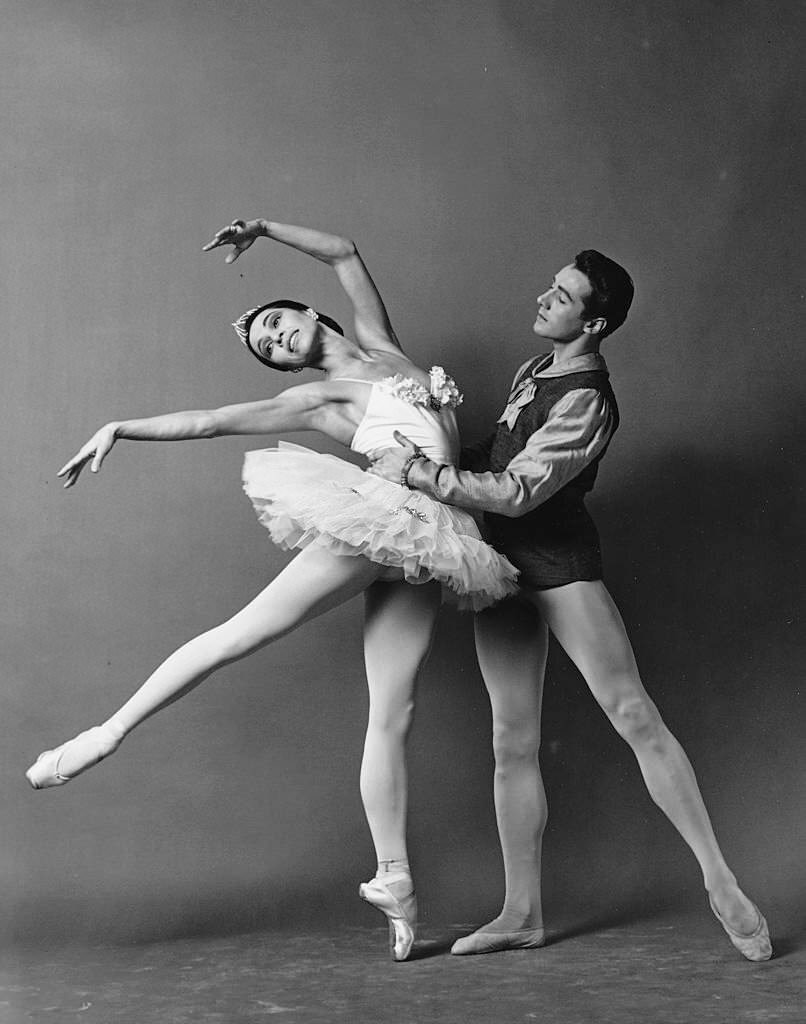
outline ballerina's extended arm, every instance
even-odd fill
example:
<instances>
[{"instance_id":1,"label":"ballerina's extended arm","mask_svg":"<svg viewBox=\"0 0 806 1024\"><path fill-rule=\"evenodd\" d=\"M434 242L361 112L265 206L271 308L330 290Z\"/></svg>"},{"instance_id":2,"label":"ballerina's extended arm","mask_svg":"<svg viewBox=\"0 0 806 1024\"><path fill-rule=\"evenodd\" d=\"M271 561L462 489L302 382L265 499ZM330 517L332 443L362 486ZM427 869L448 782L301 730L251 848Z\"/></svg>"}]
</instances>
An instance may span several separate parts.
<instances>
[{"instance_id":1,"label":"ballerina's extended arm","mask_svg":"<svg viewBox=\"0 0 806 1024\"><path fill-rule=\"evenodd\" d=\"M225 245L232 245L233 249L227 256L225 262L232 263L260 237L266 237L301 251L331 266L335 271L344 290L353 305L355 339L364 349L386 349L399 352L401 347L392 327L383 301L353 241L343 237L300 226L281 224L261 218L248 221L237 220L216 233L212 240L203 247L204 252Z\"/></svg>"},{"instance_id":2,"label":"ballerina's extended arm","mask_svg":"<svg viewBox=\"0 0 806 1024\"><path fill-rule=\"evenodd\" d=\"M57 475L64 478L64 488L71 488L88 462L93 473L98 471L117 440L177 441L231 435L267 434L287 431L318 430L349 446L357 421L351 406L349 392L338 382L321 381L287 389L274 398L226 406L217 409L181 411L153 417L110 422L99 429L59 471Z\"/></svg>"}]
</instances>

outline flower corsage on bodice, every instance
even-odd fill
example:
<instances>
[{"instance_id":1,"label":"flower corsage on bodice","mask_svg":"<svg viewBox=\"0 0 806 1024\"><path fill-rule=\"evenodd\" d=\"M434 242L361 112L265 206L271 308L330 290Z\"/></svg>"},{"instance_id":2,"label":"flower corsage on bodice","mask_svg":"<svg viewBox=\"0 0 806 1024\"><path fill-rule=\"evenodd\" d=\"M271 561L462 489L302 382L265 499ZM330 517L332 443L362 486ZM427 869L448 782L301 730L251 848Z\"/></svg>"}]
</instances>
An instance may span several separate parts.
<instances>
[{"instance_id":1,"label":"flower corsage on bodice","mask_svg":"<svg viewBox=\"0 0 806 1024\"><path fill-rule=\"evenodd\" d=\"M429 370L430 388L418 381L399 373L380 381L378 386L385 392L412 405L428 406L435 411L440 411L443 407L455 408L462 403L463 397L453 379L439 366L434 366Z\"/></svg>"}]
</instances>

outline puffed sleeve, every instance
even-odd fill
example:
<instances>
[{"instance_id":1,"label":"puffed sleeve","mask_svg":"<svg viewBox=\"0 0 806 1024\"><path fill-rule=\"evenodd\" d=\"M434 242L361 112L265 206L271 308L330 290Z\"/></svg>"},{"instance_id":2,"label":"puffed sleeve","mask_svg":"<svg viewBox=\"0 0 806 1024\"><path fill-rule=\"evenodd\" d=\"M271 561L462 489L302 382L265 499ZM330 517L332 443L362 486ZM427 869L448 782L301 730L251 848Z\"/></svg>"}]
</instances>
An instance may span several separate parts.
<instances>
[{"instance_id":1,"label":"puffed sleeve","mask_svg":"<svg viewBox=\"0 0 806 1024\"><path fill-rule=\"evenodd\" d=\"M568 393L552 407L543 426L530 436L524 449L516 455L502 472L477 473L424 459L416 460L408 474L408 485L448 504L513 517L525 515L544 502L575 477L604 450L615 428L613 409L605 396L595 389L578 389Z\"/></svg>"}]
</instances>

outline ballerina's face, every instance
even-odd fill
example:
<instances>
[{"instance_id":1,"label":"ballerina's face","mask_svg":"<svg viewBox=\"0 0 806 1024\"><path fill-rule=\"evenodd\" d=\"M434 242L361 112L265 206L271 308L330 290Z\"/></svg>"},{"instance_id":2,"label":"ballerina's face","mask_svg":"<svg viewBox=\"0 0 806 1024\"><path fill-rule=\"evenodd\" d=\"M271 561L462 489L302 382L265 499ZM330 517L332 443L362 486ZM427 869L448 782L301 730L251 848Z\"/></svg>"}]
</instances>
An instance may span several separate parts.
<instances>
[{"instance_id":1,"label":"ballerina's face","mask_svg":"<svg viewBox=\"0 0 806 1024\"><path fill-rule=\"evenodd\" d=\"M583 334L589 318L585 310L585 300L593 293L588 277L571 264L562 268L555 276L550 287L538 297L538 314L533 326L534 333L549 340L563 342L569 342Z\"/></svg>"},{"instance_id":2,"label":"ballerina's face","mask_svg":"<svg viewBox=\"0 0 806 1024\"><path fill-rule=\"evenodd\" d=\"M249 347L281 369L295 369L309 365L318 353L319 323L307 313L283 307L265 309L256 316L249 329Z\"/></svg>"}]
</instances>

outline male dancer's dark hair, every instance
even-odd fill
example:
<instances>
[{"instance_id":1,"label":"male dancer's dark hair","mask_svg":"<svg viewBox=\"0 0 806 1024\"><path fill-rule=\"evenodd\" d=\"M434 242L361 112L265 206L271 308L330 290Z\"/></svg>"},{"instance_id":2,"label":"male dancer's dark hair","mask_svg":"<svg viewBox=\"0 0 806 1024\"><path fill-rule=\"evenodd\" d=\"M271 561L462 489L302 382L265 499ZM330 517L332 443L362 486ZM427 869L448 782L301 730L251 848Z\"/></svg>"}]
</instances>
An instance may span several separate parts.
<instances>
[{"instance_id":1,"label":"male dancer's dark hair","mask_svg":"<svg viewBox=\"0 0 806 1024\"><path fill-rule=\"evenodd\" d=\"M592 292L585 301L584 306L585 315L592 319L603 317L607 320L606 328L599 337L603 338L613 333L625 320L633 299L634 291L633 281L627 271L616 262L596 250L582 250L575 256L574 267L586 275L591 284Z\"/></svg>"}]
</instances>

